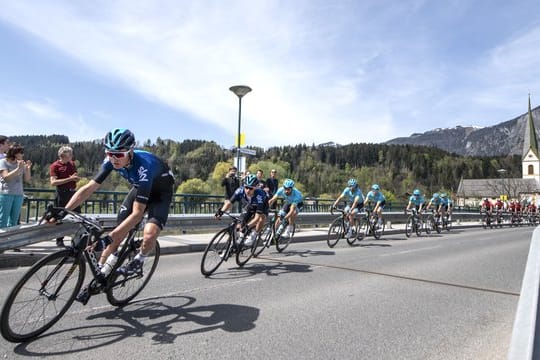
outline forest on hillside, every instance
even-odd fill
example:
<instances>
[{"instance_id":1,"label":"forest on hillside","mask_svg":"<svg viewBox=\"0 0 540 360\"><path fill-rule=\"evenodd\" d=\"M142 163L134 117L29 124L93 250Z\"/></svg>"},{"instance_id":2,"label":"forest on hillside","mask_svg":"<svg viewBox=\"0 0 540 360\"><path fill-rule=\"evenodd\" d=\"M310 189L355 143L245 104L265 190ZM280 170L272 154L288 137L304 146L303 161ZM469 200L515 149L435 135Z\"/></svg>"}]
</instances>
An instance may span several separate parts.
<instances>
[{"instance_id":1,"label":"forest on hillside","mask_svg":"<svg viewBox=\"0 0 540 360\"><path fill-rule=\"evenodd\" d=\"M364 192L374 183L379 183L390 199L401 199L414 188L421 188L427 195L437 191L454 193L457 189L460 179L495 178L499 176L498 169L505 169L507 177L521 177L521 156L491 157L467 157L454 154L432 147L405 145L367 144L336 145L331 144L273 147L268 149L254 148L256 155L247 157L248 171L263 170L266 177L272 168L277 169L279 179L293 178L305 195L316 197L335 197L344 189L349 178L356 178ZM221 180L227 172L229 166L235 162L235 150L226 149L213 142L201 140L185 140L180 142L158 138L154 144L148 140L137 147L150 151L167 161L176 176L177 193L200 194L222 194ZM25 159L33 160L32 183L24 185L28 188L51 188L49 181L49 166L57 157L58 147L68 144L73 147L79 175L85 178L79 185L91 179L98 170L104 158L104 150L100 141L77 142L71 143L66 135L44 136L12 136L10 141L21 143L25 148ZM124 191L128 189L128 183L115 174L102 185L103 190Z\"/></svg>"}]
</instances>

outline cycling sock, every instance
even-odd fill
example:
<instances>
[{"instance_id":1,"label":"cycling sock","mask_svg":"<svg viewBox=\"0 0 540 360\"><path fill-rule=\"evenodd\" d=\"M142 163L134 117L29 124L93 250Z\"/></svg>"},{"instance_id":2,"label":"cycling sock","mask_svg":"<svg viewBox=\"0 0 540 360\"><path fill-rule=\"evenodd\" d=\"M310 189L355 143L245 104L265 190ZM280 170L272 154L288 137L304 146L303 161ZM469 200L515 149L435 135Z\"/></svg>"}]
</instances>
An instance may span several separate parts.
<instances>
[{"instance_id":1,"label":"cycling sock","mask_svg":"<svg viewBox=\"0 0 540 360\"><path fill-rule=\"evenodd\" d=\"M146 259L148 257L139 252L135 257L134 259L136 259L142 262L144 262Z\"/></svg>"}]
</instances>

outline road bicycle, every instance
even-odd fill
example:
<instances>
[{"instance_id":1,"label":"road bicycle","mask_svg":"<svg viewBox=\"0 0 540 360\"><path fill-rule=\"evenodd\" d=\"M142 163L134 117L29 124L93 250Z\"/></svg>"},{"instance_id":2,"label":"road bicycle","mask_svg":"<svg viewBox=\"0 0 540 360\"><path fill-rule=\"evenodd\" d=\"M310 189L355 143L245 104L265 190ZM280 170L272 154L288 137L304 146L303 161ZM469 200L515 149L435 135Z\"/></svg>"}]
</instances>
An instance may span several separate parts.
<instances>
[{"instance_id":1,"label":"road bicycle","mask_svg":"<svg viewBox=\"0 0 540 360\"><path fill-rule=\"evenodd\" d=\"M289 223L283 216L279 216L277 210L274 210L272 215L269 215L269 218L262 231L257 246L256 244L255 256L259 256L263 252L265 248L269 248L273 242L276 246L276 250L281 253L288 247L296 231L296 224L293 224L289 236L284 236L283 232L285 231Z\"/></svg>"},{"instance_id":2,"label":"road bicycle","mask_svg":"<svg viewBox=\"0 0 540 360\"><path fill-rule=\"evenodd\" d=\"M378 213L374 212L371 207L366 208L365 217L367 225L365 229L365 235L373 235L375 239L379 240L384 233L385 227L385 222L383 217L379 218Z\"/></svg>"},{"instance_id":3,"label":"road bicycle","mask_svg":"<svg viewBox=\"0 0 540 360\"><path fill-rule=\"evenodd\" d=\"M359 218L355 216L354 224L351 225L349 219L349 213L343 209L331 207L331 214L333 215L335 211L341 213L340 215L335 218L329 226L327 242L328 246L332 248L338 243L340 239L345 238L348 244L352 246L356 240L363 240L367 226L367 222L364 216Z\"/></svg>"},{"instance_id":4,"label":"road bicycle","mask_svg":"<svg viewBox=\"0 0 540 360\"><path fill-rule=\"evenodd\" d=\"M442 232L444 226L443 221L443 216L441 216L440 212L434 209L432 209L432 211L428 217L429 224L429 228L435 231L439 234Z\"/></svg>"},{"instance_id":5,"label":"road bicycle","mask_svg":"<svg viewBox=\"0 0 540 360\"><path fill-rule=\"evenodd\" d=\"M448 231L450 231L452 227L452 221L448 212L445 212L441 219L442 221L442 228ZM502 215L497 218L497 222L502 228Z\"/></svg>"},{"instance_id":6,"label":"road bicycle","mask_svg":"<svg viewBox=\"0 0 540 360\"><path fill-rule=\"evenodd\" d=\"M71 246L46 256L33 265L17 283L11 291L3 307L0 317L0 330L3 337L10 342L24 342L35 338L53 326L67 311L73 303L83 284L88 263L93 278L88 286L91 294L105 293L110 304L114 306L124 306L142 291L151 278L158 264L160 253L159 242L156 241L155 248L148 255L141 270L129 275L120 274L117 269L129 263L139 252L142 241L142 222L130 230L118 249L118 260L108 275L104 276L98 263L99 253L93 250L106 230L96 220L63 208L54 208L49 206L46 213L39 222L40 225L48 214L58 214L62 212L70 216L80 226L72 238Z\"/></svg>"},{"instance_id":7,"label":"road bicycle","mask_svg":"<svg viewBox=\"0 0 540 360\"><path fill-rule=\"evenodd\" d=\"M421 232L423 227L423 222L416 208L414 208L409 210L410 214L407 219L405 227L405 233L407 237L411 236L413 232L416 233L417 236L421 236ZM430 226L426 226L426 230L431 228L431 224L428 225Z\"/></svg>"},{"instance_id":8,"label":"road bicycle","mask_svg":"<svg viewBox=\"0 0 540 360\"><path fill-rule=\"evenodd\" d=\"M228 260L231 256L235 256L237 265L240 267L244 266L251 258L254 254L259 238L248 246L244 245L246 240L254 229L248 230L243 234L238 230L242 222L241 218L228 213L224 213L233 220L230 224L216 233L205 249L201 262L201 272L206 278L217 270L222 263Z\"/></svg>"},{"instance_id":9,"label":"road bicycle","mask_svg":"<svg viewBox=\"0 0 540 360\"><path fill-rule=\"evenodd\" d=\"M487 211L483 211L482 223L482 227L485 229L489 227L490 228L492 229L494 227L493 222L493 216Z\"/></svg>"}]
</instances>

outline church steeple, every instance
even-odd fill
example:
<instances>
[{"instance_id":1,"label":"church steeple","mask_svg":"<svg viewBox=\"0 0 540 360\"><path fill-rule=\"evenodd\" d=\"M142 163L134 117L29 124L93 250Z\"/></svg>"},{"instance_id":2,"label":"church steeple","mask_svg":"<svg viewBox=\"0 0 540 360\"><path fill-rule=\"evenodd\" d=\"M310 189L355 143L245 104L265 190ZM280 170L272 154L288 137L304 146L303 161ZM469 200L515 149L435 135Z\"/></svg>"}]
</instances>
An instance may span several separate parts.
<instances>
[{"instance_id":1,"label":"church steeple","mask_svg":"<svg viewBox=\"0 0 540 360\"><path fill-rule=\"evenodd\" d=\"M525 128L525 133L522 163L522 176L524 179L529 178L533 178L540 181L540 158L538 148L538 141L531 108L530 94L529 93L528 106L528 122Z\"/></svg>"}]
</instances>

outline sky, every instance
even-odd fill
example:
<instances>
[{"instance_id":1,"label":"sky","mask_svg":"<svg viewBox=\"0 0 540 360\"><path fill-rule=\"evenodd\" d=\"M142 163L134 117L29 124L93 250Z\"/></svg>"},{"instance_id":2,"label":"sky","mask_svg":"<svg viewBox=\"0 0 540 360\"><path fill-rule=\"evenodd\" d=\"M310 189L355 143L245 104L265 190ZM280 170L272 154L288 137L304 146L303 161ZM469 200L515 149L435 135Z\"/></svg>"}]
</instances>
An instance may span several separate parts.
<instances>
[{"instance_id":1,"label":"sky","mask_svg":"<svg viewBox=\"0 0 540 360\"><path fill-rule=\"evenodd\" d=\"M71 142L100 139L112 128L125 127L133 131L140 142L159 138L180 141L191 139L214 141L226 148L234 147L238 130L239 98L228 89L234 85L247 85L253 90L241 99L241 131L245 136L245 146L269 147L301 144L340 143L376 143L433 129L459 126L492 126L527 112L529 93L533 109L540 104L540 4L537 0L332 0L148 0L42 1L20 0L0 0L0 135L68 135Z\"/></svg>"}]
</instances>

